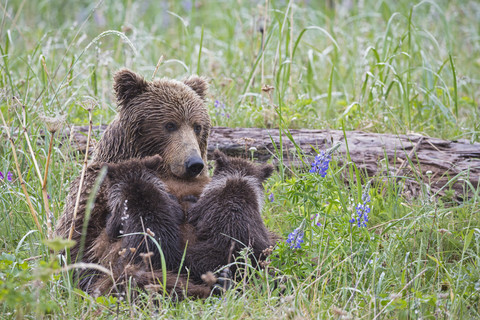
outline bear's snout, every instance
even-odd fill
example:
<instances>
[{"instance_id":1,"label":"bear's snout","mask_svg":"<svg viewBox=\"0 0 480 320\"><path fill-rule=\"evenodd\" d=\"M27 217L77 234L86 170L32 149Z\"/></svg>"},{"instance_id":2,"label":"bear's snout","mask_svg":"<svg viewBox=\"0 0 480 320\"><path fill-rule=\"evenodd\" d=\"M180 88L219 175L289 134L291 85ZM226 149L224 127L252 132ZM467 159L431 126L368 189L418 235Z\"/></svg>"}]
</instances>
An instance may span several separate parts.
<instances>
[{"instance_id":1,"label":"bear's snout","mask_svg":"<svg viewBox=\"0 0 480 320\"><path fill-rule=\"evenodd\" d=\"M194 177L201 173L204 167L204 163L202 159L202 158L197 155L194 155L189 158L185 163L185 168L187 173L190 177Z\"/></svg>"}]
</instances>

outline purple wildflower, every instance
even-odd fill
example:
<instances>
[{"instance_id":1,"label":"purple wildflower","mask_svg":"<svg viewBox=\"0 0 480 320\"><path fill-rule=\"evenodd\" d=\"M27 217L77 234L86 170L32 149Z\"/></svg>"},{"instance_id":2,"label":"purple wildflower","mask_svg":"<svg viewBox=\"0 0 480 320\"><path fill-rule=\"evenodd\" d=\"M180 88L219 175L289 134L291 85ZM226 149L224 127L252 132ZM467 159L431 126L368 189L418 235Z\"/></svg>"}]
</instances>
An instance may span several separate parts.
<instances>
[{"instance_id":1,"label":"purple wildflower","mask_svg":"<svg viewBox=\"0 0 480 320\"><path fill-rule=\"evenodd\" d=\"M7 180L10 182L12 181L13 177L13 175L11 171L8 171L6 175ZM0 180L4 180L5 178L4 174L0 171Z\"/></svg>"},{"instance_id":2,"label":"purple wildflower","mask_svg":"<svg viewBox=\"0 0 480 320\"><path fill-rule=\"evenodd\" d=\"M327 152L323 151L321 151L315 158L312 164L310 165L312 166L309 172L312 173L318 173L321 177L325 177L327 173L327 171L329 167L329 163L331 160L331 154Z\"/></svg>"},{"instance_id":3,"label":"purple wildflower","mask_svg":"<svg viewBox=\"0 0 480 320\"><path fill-rule=\"evenodd\" d=\"M316 173L320 175L321 177L325 177L327 173L329 166L329 164L332 158L331 155L341 146L341 142L336 142L332 147L325 151L321 151L320 153L315 156L314 160L311 165L310 173Z\"/></svg>"},{"instance_id":4,"label":"purple wildflower","mask_svg":"<svg viewBox=\"0 0 480 320\"><path fill-rule=\"evenodd\" d=\"M181 1L181 4L184 10L187 12L191 11L192 7L193 7L192 4L192 0L183 0L185 1Z\"/></svg>"},{"instance_id":5,"label":"purple wildflower","mask_svg":"<svg viewBox=\"0 0 480 320\"><path fill-rule=\"evenodd\" d=\"M299 227L295 229L292 233L289 234L287 239L286 241L290 246L291 249L300 249L301 247L301 243L303 243L304 231L303 229L305 224L305 220L304 220Z\"/></svg>"},{"instance_id":6,"label":"purple wildflower","mask_svg":"<svg viewBox=\"0 0 480 320\"><path fill-rule=\"evenodd\" d=\"M216 116L220 116L218 115L224 116L228 118L230 118L230 115L227 113L225 113L225 108L226 110L225 104L219 101L220 100L215 100L214 105L214 106L216 110L215 112Z\"/></svg>"},{"instance_id":7,"label":"purple wildflower","mask_svg":"<svg viewBox=\"0 0 480 320\"><path fill-rule=\"evenodd\" d=\"M225 104L221 103L219 100L215 100L214 105L215 108L219 109L223 109L225 108Z\"/></svg>"},{"instance_id":8,"label":"purple wildflower","mask_svg":"<svg viewBox=\"0 0 480 320\"><path fill-rule=\"evenodd\" d=\"M274 194L272 193L270 193L268 197L269 201L272 202L274 201Z\"/></svg>"},{"instance_id":9,"label":"purple wildflower","mask_svg":"<svg viewBox=\"0 0 480 320\"><path fill-rule=\"evenodd\" d=\"M372 211L368 204L371 200L368 194L368 188L369 190L368 186L365 191L362 195L362 202L357 205L356 208L356 214L359 216L356 218L352 218L352 219L348 221L352 224L356 222L358 227L366 227L369 220L368 214Z\"/></svg>"},{"instance_id":10,"label":"purple wildflower","mask_svg":"<svg viewBox=\"0 0 480 320\"><path fill-rule=\"evenodd\" d=\"M315 223L316 226L321 226L321 224L322 223L318 222L318 218L319 214L318 213L314 215L316 216L313 216L309 219L314 221L312 221L312 227Z\"/></svg>"}]
</instances>

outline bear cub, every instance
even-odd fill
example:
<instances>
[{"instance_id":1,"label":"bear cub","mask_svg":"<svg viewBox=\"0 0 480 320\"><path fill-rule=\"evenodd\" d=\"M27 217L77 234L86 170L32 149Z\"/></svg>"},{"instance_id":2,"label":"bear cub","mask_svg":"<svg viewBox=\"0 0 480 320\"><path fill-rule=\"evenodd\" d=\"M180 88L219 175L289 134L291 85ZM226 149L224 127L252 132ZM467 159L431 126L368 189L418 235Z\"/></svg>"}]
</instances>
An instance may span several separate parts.
<instances>
[{"instance_id":1,"label":"bear cub","mask_svg":"<svg viewBox=\"0 0 480 320\"><path fill-rule=\"evenodd\" d=\"M109 186L109 192L107 202L109 213L107 217L106 232L111 241L121 239L123 252L123 259L132 260L136 263L141 263L142 256L154 254L150 258L153 268L161 268L161 261L160 254L157 244L151 237L144 235L145 231L158 242L165 258L167 270L178 270L182 257L181 240L179 226L183 219L183 212L181 206L166 191L165 185L158 176L158 171L163 164L160 155L138 159L134 159L114 164L107 164L107 182Z\"/></svg>"},{"instance_id":2,"label":"bear cub","mask_svg":"<svg viewBox=\"0 0 480 320\"><path fill-rule=\"evenodd\" d=\"M261 212L264 200L264 190L262 184L272 173L274 169L272 165L256 165L248 160L228 157L217 149L214 153L216 165L211 182L206 186L198 200L187 213L187 223L193 226L195 233L195 239L187 248L187 265L190 269L191 277L199 283L202 275L209 271L213 271L234 261L242 249L248 247L252 249L254 260L259 261L263 250L274 244L270 234L265 226L261 216ZM234 275L237 267L232 265L231 269Z\"/></svg>"}]
</instances>

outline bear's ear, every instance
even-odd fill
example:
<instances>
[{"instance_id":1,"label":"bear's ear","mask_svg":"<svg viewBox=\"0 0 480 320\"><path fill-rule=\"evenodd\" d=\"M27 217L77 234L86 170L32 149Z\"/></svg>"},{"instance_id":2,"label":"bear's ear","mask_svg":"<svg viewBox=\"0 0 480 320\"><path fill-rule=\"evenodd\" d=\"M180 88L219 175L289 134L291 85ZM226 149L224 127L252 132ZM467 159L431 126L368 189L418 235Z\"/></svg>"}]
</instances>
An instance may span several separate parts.
<instances>
[{"instance_id":1,"label":"bear's ear","mask_svg":"<svg viewBox=\"0 0 480 320\"><path fill-rule=\"evenodd\" d=\"M108 179L110 179L115 178L117 170L117 164L111 163L105 163L101 166L107 168L107 172L106 175Z\"/></svg>"},{"instance_id":2,"label":"bear's ear","mask_svg":"<svg viewBox=\"0 0 480 320\"><path fill-rule=\"evenodd\" d=\"M206 78L193 75L183 81L184 83L197 93L198 97L199 95L202 100L205 100L206 95L208 88L208 82Z\"/></svg>"},{"instance_id":3,"label":"bear's ear","mask_svg":"<svg viewBox=\"0 0 480 320\"><path fill-rule=\"evenodd\" d=\"M144 79L143 77L127 69L122 69L115 74L114 79L114 89L118 102L122 105L126 105L133 98L146 91L148 83Z\"/></svg>"},{"instance_id":4,"label":"bear's ear","mask_svg":"<svg viewBox=\"0 0 480 320\"><path fill-rule=\"evenodd\" d=\"M223 170L222 169L228 165L229 161L227 156L223 153L217 149L214 152L214 160L216 161L215 172L219 172Z\"/></svg>"},{"instance_id":5,"label":"bear's ear","mask_svg":"<svg viewBox=\"0 0 480 320\"><path fill-rule=\"evenodd\" d=\"M272 174L274 170L274 168L271 164L268 164L264 165L260 168L262 176L261 177L262 181L264 181L268 179Z\"/></svg>"},{"instance_id":6,"label":"bear's ear","mask_svg":"<svg viewBox=\"0 0 480 320\"><path fill-rule=\"evenodd\" d=\"M163 161L162 157L159 155L153 155L155 156L148 157L143 159L143 164L144 162L145 167L153 171L159 171Z\"/></svg>"}]
</instances>

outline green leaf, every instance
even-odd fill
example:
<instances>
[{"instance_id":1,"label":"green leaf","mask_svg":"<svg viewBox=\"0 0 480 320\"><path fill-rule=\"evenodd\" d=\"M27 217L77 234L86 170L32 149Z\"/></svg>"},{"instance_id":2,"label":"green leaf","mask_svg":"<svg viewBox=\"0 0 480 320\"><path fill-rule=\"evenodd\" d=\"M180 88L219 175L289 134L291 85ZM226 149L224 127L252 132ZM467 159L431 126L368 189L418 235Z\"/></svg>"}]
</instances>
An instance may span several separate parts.
<instances>
[{"instance_id":1,"label":"green leaf","mask_svg":"<svg viewBox=\"0 0 480 320\"><path fill-rule=\"evenodd\" d=\"M65 248L69 248L73 247L76 243L76 241L74 240L62 239L64 238L56 237L58 238L51 239L47 239L43 240L43 243L49 248L57 252L64 249Z\"/></svg>"}]
</instances>

